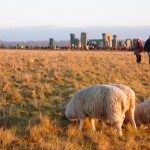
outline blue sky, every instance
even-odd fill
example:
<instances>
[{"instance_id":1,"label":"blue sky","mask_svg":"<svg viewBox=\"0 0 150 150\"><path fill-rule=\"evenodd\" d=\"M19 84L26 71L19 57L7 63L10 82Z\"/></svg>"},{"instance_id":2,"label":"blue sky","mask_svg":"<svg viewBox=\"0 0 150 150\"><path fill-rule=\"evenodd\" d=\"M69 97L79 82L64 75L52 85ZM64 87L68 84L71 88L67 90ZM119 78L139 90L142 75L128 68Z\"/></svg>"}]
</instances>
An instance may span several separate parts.
<instances>
[{"instance_id":1,"label":"blue sky","mask_svg":"<svg viewBox=\"0 0 150 150\"><path fill-rule=\"evenodd\" d=\"M0 30L3 31L3 35L6 29L20 28L39 27L60 28L73 27L77 28L101 26L116 27L135 27L140 26L145 27L150 27L150 8L149 10L150 1L148 0L90 0L34 0L0 0ZM0 41L2 38L0 35Z\"/></svg>"}]
</instances>

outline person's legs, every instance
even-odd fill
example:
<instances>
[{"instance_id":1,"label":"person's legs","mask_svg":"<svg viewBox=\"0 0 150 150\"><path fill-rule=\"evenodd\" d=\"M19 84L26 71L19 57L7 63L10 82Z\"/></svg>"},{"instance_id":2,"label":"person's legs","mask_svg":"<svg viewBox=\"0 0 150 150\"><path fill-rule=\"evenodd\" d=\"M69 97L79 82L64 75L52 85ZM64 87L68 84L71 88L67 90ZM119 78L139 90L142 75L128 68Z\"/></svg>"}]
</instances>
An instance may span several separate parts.
<instances>
[{"instance_id":1,"label":"person's legs","mask_svg":"<svg viewBox=\"0 0 150 150\"><path fill-rule=\"evenodd\" d=\"M138 55L136 55L136 60L138 64Z\"/></svg>"},{"instance_id":2,"label":"person's legs","mask_svg":"<svg viewBox=\"0 0 150 150\"><path fill-rule=\"evenodd\" d=\"M141 55L139 53L139 64L141 61Z\"/></svg>"},{"instance_id":3,"label":"person's legs","mask_svg":"<svg viewBox=\"0 0 150 150\"><path fill-rule=\"evenodd\" d=\"M141 59L141 55L139 54L136 55L137 63L140 63Z\"/></svg>"}]
</instances>

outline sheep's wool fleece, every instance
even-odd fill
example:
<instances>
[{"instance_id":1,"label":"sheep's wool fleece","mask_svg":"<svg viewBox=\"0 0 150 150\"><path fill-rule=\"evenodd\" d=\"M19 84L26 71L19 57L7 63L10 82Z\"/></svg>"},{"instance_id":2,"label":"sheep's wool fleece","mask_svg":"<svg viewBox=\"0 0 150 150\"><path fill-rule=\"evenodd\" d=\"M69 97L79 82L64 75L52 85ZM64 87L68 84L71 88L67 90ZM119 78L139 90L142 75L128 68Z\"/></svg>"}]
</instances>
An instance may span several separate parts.
<instances>
[{"instance_id":1,"label":"sheep's wool fleece","mask_svg":"<svg viewBox=\"0 0 150 150\"><path fill-rule=\"evenodd\" d=\"M147 100L143 102L136 105L135 110L135 119L136 123L138 126L142 124L149 124L150 122L150 100Z\"/></svg>"},{"instance_id":2,"label":"sheep's wool fleece","mask_svg":"<svg viewBox=\"0 0 150 150\"><path fill-rule=\"evenodd\" d=\"M129 87L125 85L121 84L112 84L110 85L115 86L121 89L127 96L127 105L128 109L136 108L135 107L135 92Z\"/></svg>"},{"instance_id":3,"label":"sheep's wool fleece","mask_svg":"<svg viewBox=\"0 0 150 150\"><path fill-rule=\"evenodd\" d=\"M83 119L88 116L88 117L92 118L107 119L114 120L120 122L120 118L122 122L122 120L123 114L124 116L126 109L127 111L126 105L127 97L125 93L120 89L114 86L106 85L96 85L88 87L79 90L76 92L70 101L66 106L66 110L65 113L67 118L70 119Z\"/></svg>"}]
</instances>

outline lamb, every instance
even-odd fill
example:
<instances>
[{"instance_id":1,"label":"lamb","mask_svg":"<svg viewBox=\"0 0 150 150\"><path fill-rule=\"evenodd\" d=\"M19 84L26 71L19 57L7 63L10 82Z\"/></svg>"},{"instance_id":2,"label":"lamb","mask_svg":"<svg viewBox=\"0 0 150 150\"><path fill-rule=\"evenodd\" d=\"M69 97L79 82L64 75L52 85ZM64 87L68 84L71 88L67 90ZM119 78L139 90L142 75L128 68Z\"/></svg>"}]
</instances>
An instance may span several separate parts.
<instances>
[{"instance_id":1,"label":"lamb","mask_svg":"<svg viewBox=\"0 0 150 150\"><path fill-rule=\"evenodd\" d=\"M150 122L150 100L147 100L143 102L136 105L135 108L135 121L138 127L139 126L143 124L149 124Z\"/></svg>"},{"instance_id":2,"label":"lamb","mask_svg":"<svg viewBox=\"0 0 150 150\"><path fill-rule=\"evenodd\" d=\"M134 118L135 104L135 92L129 87L125 85L121 84L111 84L109 85L115 86L121 89L127 96L127 100L126 104L127 110L125 114L125 120L128 120L135 129L137 129L136 124Z\"/></svg>"},{"instance_id":3,"label":"lamb","mask_svg":"<svg viewBox=\"0 0 150 150\"><path fill-rule=\"evenodd\" d=\"M127 99L127 97L125 93L120 89L114 86L106 85L96 85L84 88L77 91L66 106L65 114L66 116L69 120L78 119L80 120L80 123L78 129L81 130L83 125L83 120L87 117L91 118L91 122L93 130L95 130L95 126L94 121L96 119L100 119L102 120L109 119L111 122L115 127L120 136L121 134L122 136L122 132L121 128L125 117L125 113L127 109L126 105Z\"/></svg>"}]
</instances>

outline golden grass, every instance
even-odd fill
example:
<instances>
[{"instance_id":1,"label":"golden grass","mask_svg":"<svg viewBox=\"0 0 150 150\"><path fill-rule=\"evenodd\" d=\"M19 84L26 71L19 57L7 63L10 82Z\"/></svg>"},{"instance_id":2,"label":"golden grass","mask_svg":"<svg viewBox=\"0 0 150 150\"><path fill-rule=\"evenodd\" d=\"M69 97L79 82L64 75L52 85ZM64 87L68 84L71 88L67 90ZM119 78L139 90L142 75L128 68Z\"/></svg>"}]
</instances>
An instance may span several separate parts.
<instances>
[{"instance_id":1,"label":"golden grass","mask_svg":"<svg viewBox=\"0 0 150 150\"><path fill-rule=\"evenodd\" d=\"M121 139L109 124L102 126L98 121L96 124L97 131L93 132L88 120L84 123L84 127L82 132L78 131L77 128L78 123L71 123L65 118L64 113L60 108L70 100L75 91L83 87L101 83L119 83L128 85L136 92L136 103L137 103L150 98L150 66L148 63L148 58L146 53L142 55L142 60L141 64L137 64L133 52L107 51L36 51L26 50L28 51L20 50L0 50L0 129L0 149L49 149L60 150L64 149L69 150L79 149L81 150L100 149L104 150L109 149L123 150L136 149L150 149L150 129L146 129L140 128L137 132L129 125L123 127L123 136Z\"/></svg>"}]
</instances>

